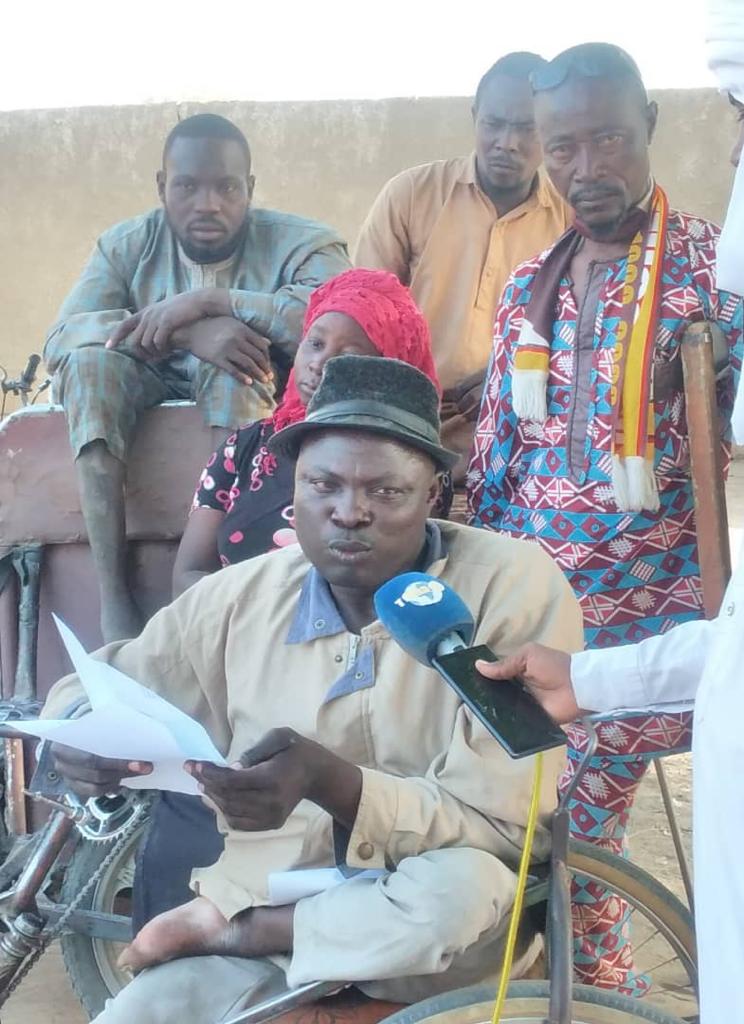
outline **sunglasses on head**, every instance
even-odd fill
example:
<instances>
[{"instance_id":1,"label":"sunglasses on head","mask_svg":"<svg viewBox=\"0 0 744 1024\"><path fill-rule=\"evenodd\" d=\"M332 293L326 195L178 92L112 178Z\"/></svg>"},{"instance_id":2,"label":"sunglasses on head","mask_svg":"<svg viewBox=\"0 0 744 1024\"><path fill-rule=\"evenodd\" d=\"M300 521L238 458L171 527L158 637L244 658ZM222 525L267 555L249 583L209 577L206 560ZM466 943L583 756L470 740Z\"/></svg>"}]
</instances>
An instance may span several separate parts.
<instances>
[{"instance_id":1,"label":"sunglasses on head","mask_svg":"<svg viewBox=\"0 0 744 1024\"><path fill-rule=\"evenodd\" d=\"M585 78L603 78L617 76L634 77L642 86L642 81L638 67L629 55L620 49L610 44L600 44L584 52L570 51L560 55L531 73L529 77L534 92L547 91L560 87L572 73Z\"/></svg>"}]
</instances>

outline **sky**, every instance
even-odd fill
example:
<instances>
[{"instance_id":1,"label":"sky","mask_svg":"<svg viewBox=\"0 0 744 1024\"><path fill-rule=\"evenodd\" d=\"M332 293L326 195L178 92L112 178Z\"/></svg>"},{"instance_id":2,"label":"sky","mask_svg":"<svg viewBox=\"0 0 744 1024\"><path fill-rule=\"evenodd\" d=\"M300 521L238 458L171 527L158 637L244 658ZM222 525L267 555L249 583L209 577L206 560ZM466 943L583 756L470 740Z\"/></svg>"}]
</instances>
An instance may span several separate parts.
<instances>
[{"instance_id":1,"label":"sky","mask_svg":"<svg viewBox=\"0 0 744 1024\"><path fill-rule=\"evenodd\" d=\"M549 57L577 42L599 40L615 42L633 53L650 88L707 86L713 83L705 66L704 39L705 0L508 0L199 0L37 0L5 5L3 16L4 51L0 69L0 110L195 100L302 100L404 96L471 95L481 73L503 53L528 48Z\"/></svg>"}]
</instances>

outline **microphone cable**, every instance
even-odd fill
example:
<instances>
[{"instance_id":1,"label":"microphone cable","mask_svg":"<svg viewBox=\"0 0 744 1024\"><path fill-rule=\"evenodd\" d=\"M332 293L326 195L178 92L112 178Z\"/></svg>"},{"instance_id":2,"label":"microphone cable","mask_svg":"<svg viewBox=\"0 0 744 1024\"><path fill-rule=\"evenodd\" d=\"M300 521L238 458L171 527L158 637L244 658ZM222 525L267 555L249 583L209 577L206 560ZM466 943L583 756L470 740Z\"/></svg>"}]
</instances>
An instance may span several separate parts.
<instances>
[{"instance_id":1,"label":"microphone cable","mask_svg":"<svg viewBox=\"0 0 744 1024\"><path fill-rule=\"evenodd\" d=\"M510 978L527 881L538 814L543 770L543 752L536 754L534 778L523 849L520 861L515 895L505 948L501 974L492 1017L492 1024L500 1024Z\"/></svg>"}]
</instances>

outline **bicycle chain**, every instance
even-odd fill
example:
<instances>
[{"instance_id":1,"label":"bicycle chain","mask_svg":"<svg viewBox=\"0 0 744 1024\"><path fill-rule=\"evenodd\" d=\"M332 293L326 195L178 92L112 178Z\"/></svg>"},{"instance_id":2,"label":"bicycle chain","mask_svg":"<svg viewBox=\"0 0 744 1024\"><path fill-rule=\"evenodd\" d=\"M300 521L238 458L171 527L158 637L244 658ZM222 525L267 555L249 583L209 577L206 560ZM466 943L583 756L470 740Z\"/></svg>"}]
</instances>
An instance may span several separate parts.
<instances>
[{"instance_id":1,"label":"bicycle chain","mask_svg":"<svg viewBox=\"0 0 744 1024\"><path fill-rule=\"evenodd\" d=\"M126 842L142 822L142 815L134 814L133 818L116 839L111 849L92 876L88 879L67 907L54 927L48 930L42 930L39 946L28 955L21 964L8 985L0 994L0 1008L2 1007L40 959L55 939L62 933L68 920L114 860Z\"/></svg>"}]
</instances>

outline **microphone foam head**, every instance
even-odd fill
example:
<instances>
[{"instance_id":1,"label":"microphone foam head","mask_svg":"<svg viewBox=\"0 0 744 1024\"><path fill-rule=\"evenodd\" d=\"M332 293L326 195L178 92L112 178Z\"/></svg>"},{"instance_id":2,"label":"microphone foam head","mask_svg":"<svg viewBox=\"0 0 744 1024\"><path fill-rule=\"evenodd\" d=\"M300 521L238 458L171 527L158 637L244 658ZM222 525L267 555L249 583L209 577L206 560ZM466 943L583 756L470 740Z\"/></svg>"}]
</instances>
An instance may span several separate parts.
<instances>
[{"instance_id":1,"label":"microphone foam head","mask_svg":"<svg viewBox=\"0 0 744 1024\"><path fill-rule=\"evenodd\" d=\"M471 644L475 626L472 614L457 593L439 578L421 572L409 572L397 576L383 584L375 594L374 603L377 616L395 641L416 660L428 665L436 655L439 644L453 634L459 635L465 645Z\"/></svg>"}]
</instances>

